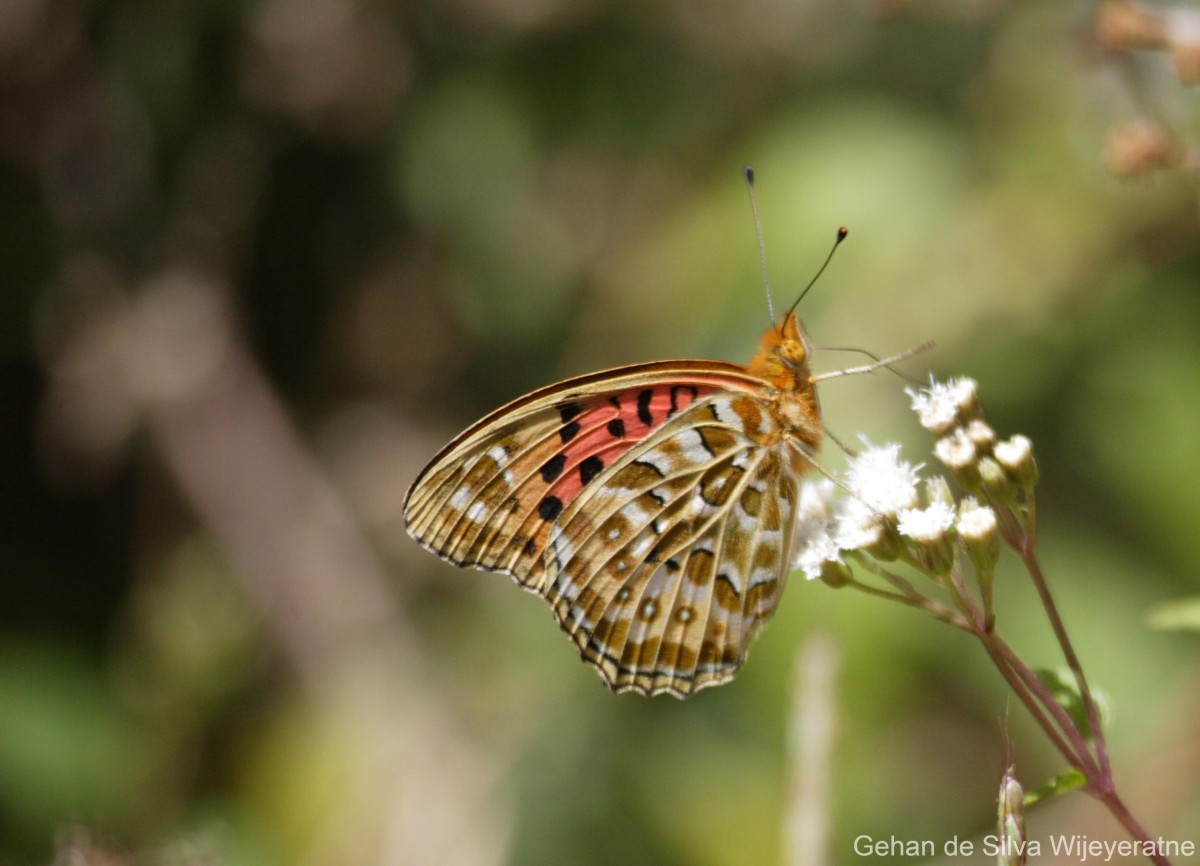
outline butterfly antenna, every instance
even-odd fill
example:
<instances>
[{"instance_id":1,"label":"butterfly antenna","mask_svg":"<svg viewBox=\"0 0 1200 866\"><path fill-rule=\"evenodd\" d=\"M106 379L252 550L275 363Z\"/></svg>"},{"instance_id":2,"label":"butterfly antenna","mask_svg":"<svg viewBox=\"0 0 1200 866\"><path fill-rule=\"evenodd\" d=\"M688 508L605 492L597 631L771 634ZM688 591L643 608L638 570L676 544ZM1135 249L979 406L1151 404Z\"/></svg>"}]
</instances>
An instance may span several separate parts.
<instances>
[{"instance_id":1,"label":"butterfly antenna","mask_svg":"<svg viewBox=\"0 0 1200 866\"><path fill-rule=\"evenodd\" d=\"M839 245L844 241L848 234L848 228L843 226L838 229L836 238L824 262L817 272L787 311L788 316L795 310L802 299L815 284L829 264Z\"/></svg>"},{"instance_id":2,"label":"butterfly antenna","mask_svg":"<svg viewBox=\"0 0 1200 866\"><path fill-rule=\"evenodd\" d=\"M881 364L881 369L886 369L914 386L921 387L924 383L920 380L883 362L879 356L867 350L856 347L824 346L820 346L816 348L821 352L852 352L861 354L866 356L878 364Z\"/></svg>"},{"instance_id":3,"label":"butterfly antenna","mask_svg":"<svg viewBox=\"0 0 1200 866\"><path fill-rule=\"evenodd\" d=\"M772 325L776 323L773 301L769 282L763 232L759 213L754 185L754 168L747 164L744 168L744 173L749 193L758 244L764 285L769 314Z\"/></svg>"}]
</instances>

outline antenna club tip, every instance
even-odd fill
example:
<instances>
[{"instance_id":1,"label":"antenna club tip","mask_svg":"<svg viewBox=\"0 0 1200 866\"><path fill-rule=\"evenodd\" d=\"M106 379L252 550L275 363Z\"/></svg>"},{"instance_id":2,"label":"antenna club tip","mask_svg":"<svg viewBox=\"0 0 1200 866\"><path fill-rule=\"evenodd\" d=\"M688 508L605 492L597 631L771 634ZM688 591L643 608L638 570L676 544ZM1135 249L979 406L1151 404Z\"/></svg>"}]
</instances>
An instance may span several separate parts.
<instances>
[{"instance_id":1,"label":"antenna club tip","mask_svg":"<svg viewBox=\"0 0 1200 866\"><path fill-rule=\"evenodd\" d=\"M753 185L755 176L755 172L752 165L747 164L743 168L743 172L747 183Z\"/></svg>"},{"instance_id":2,"label":"antenna club tip","mask_svg":"<svg viewBox=\"0 0 1200 866\"><path fill-rule=\"evenodd\" d=\"M842 225L837 231L837 243L841 242L847 237L848 233L848 227Z\"/></svg>"}]
</instances>

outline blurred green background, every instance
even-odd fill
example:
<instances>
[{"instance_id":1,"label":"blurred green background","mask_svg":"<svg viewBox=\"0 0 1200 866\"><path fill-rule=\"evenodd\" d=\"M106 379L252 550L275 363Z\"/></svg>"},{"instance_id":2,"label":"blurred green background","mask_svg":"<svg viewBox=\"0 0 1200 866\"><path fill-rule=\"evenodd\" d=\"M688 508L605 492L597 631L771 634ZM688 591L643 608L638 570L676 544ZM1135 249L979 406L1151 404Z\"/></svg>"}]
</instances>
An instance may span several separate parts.
<instances>
[{"instance_id":1,"label":"blurred green background","mask_svg":"<svg viewBox=\"0 0 1200 866\"><path fill-rule=\"evenodd\" d=\"M823 824L832 863L854 863L853 838L980 839L991 830L999 774L1010 751L1028 788L1059 770L1055 756L970 639L906 609L796 579L737 680L684 701L610 695L576 656L541 602L494 575L456 571L420 549L401 530L403 493L425 461L463 425L531 387L608 366L669 357L749 358L767 318L741 165L755 164L776 302L791 303L844 223L852 235L801 310L816 344L894 353L931 339L940 345L905 368L976 377L993 426L1033 437L1042 467L1040 545L1084 666L1116 707L1111 739L1121 790L1154 834L1200 840L1200 642L1194 632L1149 629L1153 606L1199 593L1200 239L1195 156L1199 95L1175 76L1170 51L1118 51L1098 33L1099 4L797 0L625 4L598 0L303 0L136 2L4 0L0 27L0 864L68 862L207 864L766 864L796 862L796 656L814 634L838 657L824 708L835 719ZM910 461L933 461L894 376L836 379L821 390L827 425L843 439L901 440ZM1035 665L1059 662L1027 582L1011 562L998 582L1000 627ZM1122 836L1100 807L1078 794L1030 815L1030 835ZM1171 145L1139 160L1141 119L1152 119ZM856 357L828 351L816 365L835 370ZM1113 154L1133 129L1133 165Z\"/></svg>"}]
</instances>

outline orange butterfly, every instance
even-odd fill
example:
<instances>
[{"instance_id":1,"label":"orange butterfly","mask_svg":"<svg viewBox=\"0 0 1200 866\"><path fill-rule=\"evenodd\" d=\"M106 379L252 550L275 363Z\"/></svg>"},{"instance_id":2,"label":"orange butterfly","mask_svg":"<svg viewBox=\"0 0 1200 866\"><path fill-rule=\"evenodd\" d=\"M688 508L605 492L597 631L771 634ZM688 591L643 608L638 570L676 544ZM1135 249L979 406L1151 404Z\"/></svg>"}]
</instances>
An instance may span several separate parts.
<instances>
[{"instance_id":1,"label":"orange butterfly","mask_svg":"<svg viewBox=\"0 0 1200 866\"><path fill-rule=\"evenodd\" d=\"M545 599L582 656L613 690L686 697L699 689L729 681L744 662L751 641L778 605L793 561L801 476L812 466L823 432L815 383L820 378L878 368L899 358L816 377L810 369L811 346L797 316L791 311L763 334L758 352L747 366L712 360L663 361L617 368L556 383L522 397L488 415L451 441L423 470L406 495L406 530L427 549L456 565L510 574L521 586Z\"/></svg>"},{"instance_id":2,"label":"orange butterfly","mask_svg":"<svg viewBox=\"0 0 1200 866\"><path fill-rule=\"evenodd\" d=\"M427 549L455 564L511 574L520 585L544 598L583 656L613 690L684 697L701 688L729 681L743 662L751 639L776 609L791 566L800 476L810 467L822 434L808 341L795 314L788 312L780 326L767 329L749 366L706 360L665 361L628 366L563 381L531 393L488 415L450 442L421 473L406 496L406 530Z\"/></svg>"}]
</instances>

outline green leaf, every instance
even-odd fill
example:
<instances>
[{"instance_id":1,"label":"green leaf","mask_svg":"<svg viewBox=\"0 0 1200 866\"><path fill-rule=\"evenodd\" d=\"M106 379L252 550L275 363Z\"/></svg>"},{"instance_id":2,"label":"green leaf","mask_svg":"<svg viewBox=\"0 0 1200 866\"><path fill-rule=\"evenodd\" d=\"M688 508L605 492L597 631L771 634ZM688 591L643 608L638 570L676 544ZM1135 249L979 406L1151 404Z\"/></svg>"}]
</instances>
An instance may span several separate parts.
<instances>
[{"instance_id":1,"label":"green leaf","mask_svg":"<svg viewBox=\"0 0 1200 866\"><path fill-rule=\"evenodd\" d=\"M1074 675L1068 668L1060 668L1055 670L1039 669L1035 671L1037 678L1050 690L1055 701L1066 711L1085 738L1092 739L1092 732L1085 705ZM1112 715L1110 701L1105 693L1093 687L1091 693L1098 712L1101 728L1107 729Z\"/></svg>"},{"instance_id":2,"label":"green leaf","mask_svg":"<svg viewBox=\"0 0 1200 866\"><path fill-rule=\"evenodd\" d=\"M1025 794L1023 804L1027 808L1032 807L1039 802L1060 794L1079 789L1086 785L1086 777L1079 770L1072 768L1061 772L1058 776L1052 779L1035 789Z\"/></svg>"},{"instance_id":3,"label":"green leaf","mask_svg":"<svg viewBox=\"0 0 1200 866\"><path fill-rule=\"evenodd\" d=\"M1162 630L1183 630L1200 631L1200 596L1193 596L1161 604L1152 609L1148 617L1148 623L1151 628Z\"/></svg>"}]
</instances>

